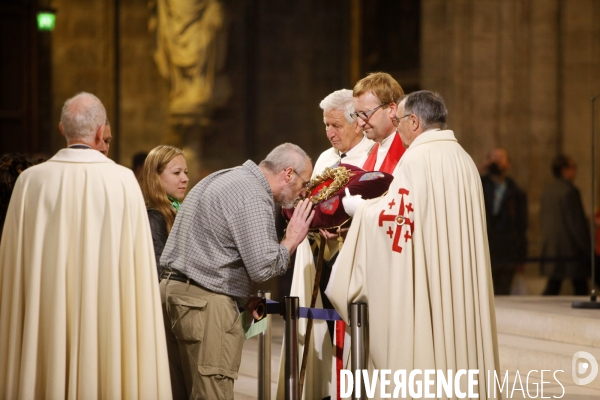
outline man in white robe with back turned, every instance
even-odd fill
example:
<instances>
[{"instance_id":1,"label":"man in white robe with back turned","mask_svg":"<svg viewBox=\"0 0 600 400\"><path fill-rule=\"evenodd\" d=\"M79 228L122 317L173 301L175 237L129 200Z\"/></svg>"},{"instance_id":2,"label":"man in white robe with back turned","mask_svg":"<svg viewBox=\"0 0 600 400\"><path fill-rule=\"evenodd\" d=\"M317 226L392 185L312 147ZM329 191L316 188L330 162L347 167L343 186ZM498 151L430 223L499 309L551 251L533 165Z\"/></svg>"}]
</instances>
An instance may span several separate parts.
<instances>
[{"instance_id":1,"label":"man in white robe with back turned","mask_svg":"<svg viewBox=\"0 0 600 400\"><path fill-rule=\"evenodd\" d=\"M154 254L148 218L140 188L131 170L116 164L100 152L107 148L104 138L106 111L99 99L88 93L81 93L64 103L59 128L69 144L48 161L25 170L17 180L8 210L0 246L0 399L171 399L168 361Z\"/></svg>"},{"instance_id":2,"label":"man in white robe with back turned","mask_svg":"<svg viewBox=\"0 0 600 400\"><path fill-rule=\"evenodd\" d=\"M348 305L353 302L367 302L369 308L370 360L374 369L406 370L407 377L415 369L450 370L479 370L477 391L480 399L487 399L487 371L499 371L499 363L494 305L483 196L479 174L471 158L458 143L452 131L445 130L447 111L441 96L428 91L419 91L402 98L398 111L398 131L407 150L394 172L394 178L387 195L382 198L364 201L355 196L345 196L343 205L349 214L355 214L343 248L334 267L326 293L342 317L348 322ZM465 389L466 379L462 379L460 388Z\"/></svg>"}]
</instances>

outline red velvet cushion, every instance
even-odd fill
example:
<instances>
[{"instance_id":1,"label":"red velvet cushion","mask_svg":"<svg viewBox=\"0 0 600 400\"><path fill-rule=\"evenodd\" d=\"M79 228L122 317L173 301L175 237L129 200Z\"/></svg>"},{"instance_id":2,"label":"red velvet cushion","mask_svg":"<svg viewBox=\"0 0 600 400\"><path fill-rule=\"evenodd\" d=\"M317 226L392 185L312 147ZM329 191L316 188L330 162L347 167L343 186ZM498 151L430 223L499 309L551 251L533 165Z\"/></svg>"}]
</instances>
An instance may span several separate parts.
<instances>
[{"instance_id":1,"label":"red velvet cushion","mask_svg":"<svg viewBox=\"0 0 600 400\"><path fill-rule=\"evenodd\" d=\"M375 171L376 172L367 172L355 166L347 164L340 164L339 166L344 167L350 171L351 175L349 182L326 200L322 201L314 206L315 215L311 224L311 230L326 229L336 228L349 222L350 218L344 210L341 199L345 196L345 187L349 190L351 195L361 194L363 199L369 199L378 197L384 194L393 180L393 176L387 173ZM333 181L331 178L315 188L311 192L311 197L316 196L324 188L329 186ZM282 209L284 216L289 220L293 214L294 209Z\"/></svg>"}]
</instances>

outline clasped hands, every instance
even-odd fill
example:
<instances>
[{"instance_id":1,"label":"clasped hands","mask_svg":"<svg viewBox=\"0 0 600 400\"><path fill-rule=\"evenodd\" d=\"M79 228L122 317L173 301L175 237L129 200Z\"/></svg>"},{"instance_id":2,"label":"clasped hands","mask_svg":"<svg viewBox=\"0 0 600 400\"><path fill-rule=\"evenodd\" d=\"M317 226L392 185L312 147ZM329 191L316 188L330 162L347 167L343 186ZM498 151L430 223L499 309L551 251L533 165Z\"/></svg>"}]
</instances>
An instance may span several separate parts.
<instances>
[{"instance_id":1,"label":"clasped hands","mask_svg":"<svg viewBox=\"0 0 600 400\"><path fill-rule=\"evenodd\" d=\"M314 216L314 211L312 208L312 202L307 198L300 201L296 206L293 214L286 229L285 237L281 242L288 250L291 255L297 247L304 239L307 235Z\"/></svg>"}]
</instances>

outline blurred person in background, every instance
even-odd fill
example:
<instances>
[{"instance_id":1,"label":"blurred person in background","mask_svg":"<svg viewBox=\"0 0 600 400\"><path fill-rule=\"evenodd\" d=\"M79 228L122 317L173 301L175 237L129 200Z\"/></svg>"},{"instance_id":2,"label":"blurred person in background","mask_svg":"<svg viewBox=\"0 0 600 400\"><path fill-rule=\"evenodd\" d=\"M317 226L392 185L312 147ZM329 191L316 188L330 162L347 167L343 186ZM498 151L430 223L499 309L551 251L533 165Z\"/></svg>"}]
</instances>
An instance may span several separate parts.
<instances>
[{"instance_id":1,"label":"blurred person in background","mask_svg":"<svg viewBox=\"0 0 600 400\"><path fill-rule=\"evenodd\" d=\"M526 195L508 175L510 164L508 153L504 148L497 147L489 151L485 167L486 173L482 177L482 184L485 204L487 228L491 262L494 291L495 295L508 295L511 291L511 284L516 271L523 268L524 262L527 256L527 239L526 235L528 218Z\"/></svg>"},{"instance_id":2,"label":"blurred person in background","mask_svg":"<svg viewBox=\"0 0 600 400\"><path fill-rule=\"evenodd\" d=\"M132 169L137 180L138 179L139 181L140 174L144 164L146 157L147 159L148 153L144 152L137 152L132 158Z\"/></svg>"},{"instance_id":3,"label":"blurred person in background","mask_svg":"<svg viewBox=\"0 0 600 400\"><path fill-rule=\"evenodd\" d=\"M5 218L8 207L15 183L19 175L26 169L34 165L33 161L31 160L25 155L13 152L3 155L0 159L0 239L1 237Z\"/></svg>"},{"instance_id":4,"label":"blurred person in background","mask_svg":"<svg viewBox=\"0 0 600 400\"><path fill-rule=\"evenodd\" d=\"M542 238L542 258L541 269L543 274L549 278L543 295L559 295L561 288L562 280L567 279L572 280L574 295L588 295L587 279L590 275L590 234L579 190L573 184L577 171L577 166L570 156L560 155L553 160L552 171L555 179L546 186L542 194L540 214Z\"/></svg>"},{"instance_id":5,"label":"blurred person in background","mask_svg":"<svg viewBox=\"0 0 600 400\"><path fill-rule=\"evenodd\" d=\"M105 125L102 140L104 143L104 148L100 150L104 155L108 157L109 150L110 146L110 144L113 138L112 131L110 123L107 118Z\"/></svg>"}]
</instances>

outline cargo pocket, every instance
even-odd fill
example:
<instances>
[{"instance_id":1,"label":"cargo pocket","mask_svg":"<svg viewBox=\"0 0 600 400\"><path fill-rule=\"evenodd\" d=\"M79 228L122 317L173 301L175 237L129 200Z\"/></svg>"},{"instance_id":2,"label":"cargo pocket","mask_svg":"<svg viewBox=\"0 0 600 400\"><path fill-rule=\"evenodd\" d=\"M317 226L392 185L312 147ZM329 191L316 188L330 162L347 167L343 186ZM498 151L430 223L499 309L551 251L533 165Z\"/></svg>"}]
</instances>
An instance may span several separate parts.
<instances>
[{"instance_id":1,"label":"cargo pocket","mask_svg":"<svg viewBox=\"0 0 600 400\"><path fill-rule=\"evenodd\" d=\"M234 320L233 324L223 333L222 344L222 358L221 362L229 377L237 380L237 374L240 366L244 339L243 328L241 318L241 314L234 302L233 304L232 310L228 316L230 317L229 321Z\"/></svg>"},{"instance_id":2,"label":"cargo pocket","mask_svg":"<svg viewBox=\"0 0 600 400\"><path fill-rule=\"evenodd\" d=\"M204 334L206 315L205 311L207 304L206 300L178 294L172 294L167 299L167 309L170 320L172 332L178 340L199 342L203 340Z\"/></svg>"}]
</instances>

